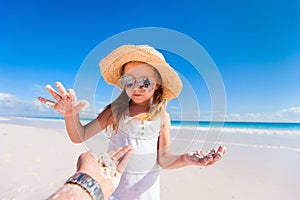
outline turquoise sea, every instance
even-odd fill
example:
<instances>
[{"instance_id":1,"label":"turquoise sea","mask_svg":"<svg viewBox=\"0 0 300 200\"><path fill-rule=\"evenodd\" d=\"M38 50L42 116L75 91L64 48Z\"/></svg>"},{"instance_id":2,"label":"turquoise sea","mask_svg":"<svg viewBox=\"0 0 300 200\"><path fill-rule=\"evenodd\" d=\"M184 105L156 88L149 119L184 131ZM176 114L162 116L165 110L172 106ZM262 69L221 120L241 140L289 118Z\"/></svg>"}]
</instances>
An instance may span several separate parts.
<instances>
[{"instance_id":1,"label":"turquoise sea","mask_svg":"<svg viewBox=\"0 0 300 200\"><path fill-rule=\"evenodd\" d=\"M243 128L262 129L267 129L272 130L270 129L285 130L299 130L300 132L300 123L292 123L272 122L219 122L199 121L201 122L193 121L172 121L171 124L173 126L188 126L211 127L209 126L214 127L235 128Z\"/></svg>"},{"instance_id":2,"label":"turquoise sea","mask_svg":"<svg viewBox=\"0 0 300 200\"><path fill-rule=\"evenodd\" d=\"M200 147L207 146L203 149L208 149L216 146L220 144L228 144L238 146L261 148L281 149L283 150L300 151L300 123L267 122L210 122L206 121L198 122L192 122L172 121L172 127L174 132L173 137L180 138L188 138L185 136L189 135L188 139L193 138L193 143L199 143L190 148L198 148L201 143Z\"/></svg>"},{"instance_id":3,"label":"turquoise sea","mask_svg":"<svg viewBox=\"0 0 300 200\"><path fill-rule=\"evenodd\" d=\"M216 127L231 128L252 129L259 129L278 130L283 130L300 131L300 122L298 123L282 122L220 122L200 121L172 121L171 124L172 126L193 127ZM63 118L61 117L18 117L17 119L27 118L51 120L63 120ZM93 120L90 118L82 118L82 120L87 121Z\"/></svg>"},{"instance_id":4,"label":"turquoise sea","mask_svg":"<svg viewBox=\"0 0 300 200\"><path fill-rule=\"evenodd\" d=\"M300 151L300 123L267 122L216 122L202 121L198 122L192 121L172 121L171 136L174 139L184 141L185 139L189 143L193 142L195 144L195 148L199 148L199 144L203 143L208 144L213 147L220 144L226 144L251 147L283 149L285 150ZM52 117L11 117L10 120L0 120L0 123L7 123L29 125L43 128L60 129L65 135L64 118ZM92 119L82 119L83 124L88 122Z\"/></svg>"}]
</instances>

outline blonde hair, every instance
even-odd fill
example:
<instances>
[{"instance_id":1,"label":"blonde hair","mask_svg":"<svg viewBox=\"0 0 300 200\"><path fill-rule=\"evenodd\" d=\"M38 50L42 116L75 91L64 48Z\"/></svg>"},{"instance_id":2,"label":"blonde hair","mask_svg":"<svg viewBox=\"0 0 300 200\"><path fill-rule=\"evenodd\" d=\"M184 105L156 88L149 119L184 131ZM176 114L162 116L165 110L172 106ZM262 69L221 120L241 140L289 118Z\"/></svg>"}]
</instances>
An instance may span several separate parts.
<instances>
[{"instance_id":1,"label":"blonde hair","mask_svg":"<svg viewBox=\"0 0 300 200\"><path fill-rule=\"evenodd\" d=\"M110 110L109 115L106 122L107 125L112 124L112 127L114 131L118 130L118 124L119 120L123 117L126 111L129 107L130 101L131 101L125 90L123 90L119 96L110 104L106 106L104 110L98 115L98 118L102 117L102 113L106 112L106 111ZM134 119L145 120L151 120L157 117L163 113L164 111L165 113L167 99L163 98L162 79L160 74L157 69L152 66L152 67L155 72L157 76L157 80L159 85L157 89L154 92L151 105L149 111L150 112L140 114L134 117ZM120 74L122 75L124 74L124 70L126 63L121 67Z\"/></svg>"}]
</instances>

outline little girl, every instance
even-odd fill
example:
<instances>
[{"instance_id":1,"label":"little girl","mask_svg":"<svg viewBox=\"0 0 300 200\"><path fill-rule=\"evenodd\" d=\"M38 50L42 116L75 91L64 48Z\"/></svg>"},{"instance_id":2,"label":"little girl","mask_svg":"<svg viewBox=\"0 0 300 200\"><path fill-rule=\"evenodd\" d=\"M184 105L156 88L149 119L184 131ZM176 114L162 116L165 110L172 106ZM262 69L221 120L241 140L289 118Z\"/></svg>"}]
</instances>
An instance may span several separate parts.
<instances>
[{"instance_id":1,"label":"little girl","mask_svg":"<svg viewBox=\"0 0 300 200\"><path fill-rule=\"evenodd\" d=\"M160 189L159 168L173 169L191 165L206 166L211 165L222 158L225 152L225 148L221 145L217 151L213 151L206 155L204 155L199 151L192 152L181 155L174 155L169 151L170 143L170 117L166 110L166 104L170 99L175 98L180 94L182 86L182 82L177 74L164 59L163 55L153 48L146 45L125 45L115 49L108 56L101 60L100 65L101 72L104 79L107 83L117 86L122 90L121 94L99 114L97 118L83 126L80 121L79 117L79 113L86 103L83 101L75 104L75 95L73 90L66 91L62 84L58 82L55 84L60 93L57 93L50 85L45 86L57 102L38 97L40 101L50 106L64 115L67 132L72 141L76 143L81 143L103 130L111 131L111 138L109 144L109 150L119 146L132 146L134 153L122 177L119 185L110 199L129 200L139 199L152 200L156 200L160 199Z\"/></svg>"}]
</instances>

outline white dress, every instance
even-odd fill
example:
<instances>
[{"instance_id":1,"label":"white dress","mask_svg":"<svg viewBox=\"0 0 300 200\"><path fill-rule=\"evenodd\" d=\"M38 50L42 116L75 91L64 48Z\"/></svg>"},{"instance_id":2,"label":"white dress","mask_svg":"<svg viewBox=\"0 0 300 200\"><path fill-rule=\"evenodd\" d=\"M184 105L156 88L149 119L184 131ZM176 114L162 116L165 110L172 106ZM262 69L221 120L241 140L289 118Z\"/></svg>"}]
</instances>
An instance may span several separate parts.
<instances>
[{"instance_id":1,"label":"white dress","mask_svg":"<svg viewBox=\"0 0 300 200\"><path fill-rule=\"evenodd\" d=\"M109 146L109 150L119 146L124 147L128 145L134 149L134 152L117 188L109 200L160 200L160 184L159 167L157 161L157 148L160 126L161 123L159 118L151 121L144 121L133 119L130 117L126 116L120 120L118 132L111 135Z\"/></svg>"}]
</instances>

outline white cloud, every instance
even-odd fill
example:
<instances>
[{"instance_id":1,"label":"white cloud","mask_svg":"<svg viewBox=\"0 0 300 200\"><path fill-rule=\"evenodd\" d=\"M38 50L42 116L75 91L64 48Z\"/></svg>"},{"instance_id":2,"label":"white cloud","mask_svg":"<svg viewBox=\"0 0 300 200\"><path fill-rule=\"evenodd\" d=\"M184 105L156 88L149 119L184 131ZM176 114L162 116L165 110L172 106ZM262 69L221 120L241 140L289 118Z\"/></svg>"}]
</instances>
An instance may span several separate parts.
<instances>
[{"instance_id":1,"label":"white cloud","mask_svg":"<svg viewBox=\"0 0 300 200\"><path fill-rule=\"evenodd\" d=\"M240 121L241 117L241 114L237 113L229 113L231 114L227 114L226 117L226 121Z\"/></svg>"},{"instance_id":2,"label":"white cloud","mask_svg":"<svg viewBox=\"0 0 300 200\"><path fill-rule=\"evenodd\" d=\"M86 101L86 104L83 108L80 113L80 116L88 118L93 118L99 113L95 113L94 109L91 107L90 103Z\"/></svg>"},{"instance_id":3,"label":"white cloud","mask_svg":"<svg viewBox=\"0 0 300 200\"><path fill-rule=\"evenodd\" d=\"M51 108L35 99L31 101L26 101L20 98L13 94L9 93L1 93L0 91L0 116L48 116L61 117L62 115ZM33 92L38 94L38 93L43 95L38 95L36 96L41 96L47 98L51 98L51 96L45 88L39 85L34 85L34 90ZM83 117L95 117L95 113L92 109L88 102L87 104L82 110L80 114Z\"/></svg>"},{"instance_id":4,"label":"white cloud","mask_svg":"<svg viewBox=\"0 0 300 200\"><path fill-rule=\"evenodd\" d=\"M291 107L287 109L283 109L279 112L280 114L285 113L293 113L300 114L300 107Z\"/></svg>"},{"instance_id":5,"label":"white cloud","mask_svg":"<svg viewBox=\"0 0 300 200\"><path fill-rule=\"evenodd\" d=\"M13 94L0 92L0 115L5 116L62 116L51 108L41 103L36 99L29 101L25 101ZM226 121L265 121L276 122L274 121L283 122L300 122L300 106L295 106L293 107L285 108L276 112L270 114L262 113L247 113L243 114L239 113L227 113L226 117ZM82 110L80 114L84 117L95 117L108 104L105 102L96 102L96 107L95 109L99 111L97 112L94 111L90 104L87 104ZM195 120L199 118L194 113L183 113L176 111L176 107L172 107L169 111L172 119ZM200 113L200 120L210 120L210 113Z\"/></svg>"},{"instance_id":6,"label":"white cloud","mask_svg":"<svg viewBox=\"0 0 300 200\"><path fill-rule=\"evenodd\" d=\"M7 100L15 98L15 96L11 94L7 93L0 93L0 101Z\"/></svg>"},{"instance_id":7,"label":"white cloud","mask_svg":"<svg viewBox=\"0 0 300 200\"><path fill-rule=\"evenodd\" d=\"M53 98L49 92L47 90L44 85L34 84L31 91L32 91L32 94L37 97L39 96L49 99L53 99Z\"/></svg>"},{"instance_id":8,"label":"white cloud","mask_svg":"<svg viewBox=\"0 0 300 200\"><path fill-rule=\"evenodd\" d=\"M17 107L24 102L21 101L23 100L18 99L15 95L8 93L0 93L0 114L5 114L5 112L13 112L16 106Z\"/></svg>"},{"instance_id":9,"label":"white cloud","mask_svg":"<svg viewBox=\"0 0 300 200\"><path fill-rule=\"evenodd\" d=\"M59 116L51 108L41 103L36 99L32 101L26 101L22 99L21 99L14 95L9 93L0 93L0 115L5 116Z\"/></svg>"},{"instance_id":10,"label":"white cloud","mask_svg":"<svg viewBox=\"0 0 300 200\"><path fill-rule=\"evenodd\" d=\"M32 101L32 105L35 109L36 110L40 112L48 112L53 109L49 108L51 107L46 106L40 102L36 99Z\"/></svg>"},{"instance_id":11,"label":"white cloud","mask_svg":"<svg viewBox=\"0 0 300 200\"><path fill-rule=\"evenodd\" d=\"M285 108L277 112L269 114L263 113L253 113L239 114L235 113L231 114L227 114L226 119L228 121L258 121L279 122L300 122L300 107L288 107L290 108Z\"/></svg>"},{"instance_id":12,"label":"white cloud","mask_svg":"<svg viewBox=\"0 0 300 200\"><path fill-rule=\"evenodd\" d=\"M33 87L33 91L38 94L40 95L43 94L48 94L48 92L45 87L46 86L37 85L39 84L34 84Z\"/></svg>"},{"instance_id":13,"label":"white cloud","mask_svg":"<svg viewBox=\"0 0 300 200\"><path fill-rule=\"evenodd\" d=\"M291 107L289 108L283 109L276 113L276 115L278 118L282 118L292 120L300 121L300 107Z\"/></svg>"}]
</instances>

